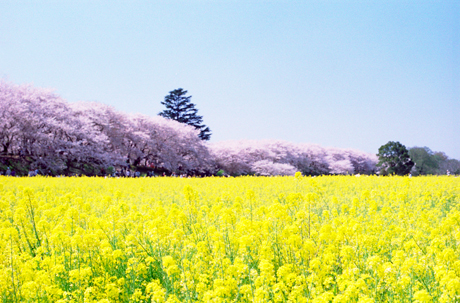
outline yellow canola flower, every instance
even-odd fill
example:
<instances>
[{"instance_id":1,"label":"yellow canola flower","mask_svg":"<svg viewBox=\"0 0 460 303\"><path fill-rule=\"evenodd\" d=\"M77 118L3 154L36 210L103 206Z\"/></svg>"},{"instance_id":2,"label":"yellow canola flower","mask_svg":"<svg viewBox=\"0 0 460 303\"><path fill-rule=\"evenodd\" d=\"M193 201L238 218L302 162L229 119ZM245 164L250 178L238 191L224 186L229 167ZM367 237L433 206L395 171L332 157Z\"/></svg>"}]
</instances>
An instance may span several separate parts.
<instances>
[{"instance_id":1,"label":"yellow canola flower","mask_svg":"<svg viewBox=\"0 0 460 303\"><path fill-rule=\"evenodd\" d=\"M6 302L291 302L460 302L460 177L360 177L334 176L306 177L298 173L293 177L183 178L31 178L0 178L0 298Z\"/></svg>"},{"instance_id":2,"label":"yellow canola flower","mask_svg":"<svg viewBox=\"0 0 460 303\"><path fill-rule=\"evenodd\" d=\"M419 290L421 291L417 291L414 295L414 298L415 302L419 303L432 302L432 296L425 290Z\"/></svg>"}]
</instances>

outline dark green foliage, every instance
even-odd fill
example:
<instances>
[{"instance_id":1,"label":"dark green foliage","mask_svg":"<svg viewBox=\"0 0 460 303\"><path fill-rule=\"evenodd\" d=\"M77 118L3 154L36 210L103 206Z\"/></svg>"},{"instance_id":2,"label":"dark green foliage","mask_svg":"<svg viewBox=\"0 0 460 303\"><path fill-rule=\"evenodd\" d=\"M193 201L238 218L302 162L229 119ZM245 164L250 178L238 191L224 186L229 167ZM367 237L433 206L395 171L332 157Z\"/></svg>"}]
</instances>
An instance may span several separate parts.
<instances>
[{"instance_id":1,"label":"dark green foliage","mask_svg":"<svg viewBox=\"0 0 460 303\"><path fill-rule=\"evenodd\" d=\"M435 156L431 150L427 147L414 147L409 150L409 155L411 159L414 163L414 168L413 166L412 172L415 176L420 175L432 175L437 174L439 166L440 160L437 156Z\"/></svg>"},{"instance_id":2,"label":"dark green foliage","mask_svg":"<svg viewBox=\"0 0 460 303\"><path fill-rule=\"evenodd\" d=\"M107 174L111 175L115 172L115 168L113 166L109 166L106 171Z\"/></svg>"},{"instance_id":3,"label":"dark green foliage","mask_svg":"<svg viewBox=\"0 0 460 303\"><path fill-rule=\"evenodd\" d=\"M390 141L386 144L380 147L377 155L379 159L377 166L381 175L390 175L394 174L399 175L405 175L409 174L413 166L414 166L414 162L410 158L409 153L406 147L399 142Z\"/></svg>"},{"instance_id":4,"label":"dark green foliage","mask_svg":"<svg viewBox=\"0 0 460 303\"><path fill-rule=\"evenodd\" d=\"M28 169L30 165L31 160L26 157L12 156L8 155L8 156L4 155L6 156L0 156L0 173L4 174L6 171L8 167L9 167L12 172L14 170L16 175L19 176L26 176L28 173Z\"/></svg>"},{"instance_id":5,"label":"dark green foliage","mask_svg":"<svg viewBox=\"0 0 460 303\"><path fill-rule=\"evenodd\" d=\"M169 95L165 96L165 100L160 103L165 105L166 109L159 113L160 116L193 126L200 131L199 137L203 140L210 140L211 132L208 126L202 124L203 120L202 117L197 114L198 110L194 107L196 106L190 100L192 96L185 96L187 93L187 91L180 88L169 92Z\"/></svg>"},{"instance_id":6,"label":"dark green foliage","mask_svg":"<svg viewBox=\"0 0 460 303\"><path fill-rule=\"evenodd\" d=\"M411 158L415 165L412 170L413 175L446 175L447 173L456 175L460 173L460 161L455 159L451 159L443 152L433 152L427 147L414 147L409 149L409 154Z\"/></svg>"}]
</instances>

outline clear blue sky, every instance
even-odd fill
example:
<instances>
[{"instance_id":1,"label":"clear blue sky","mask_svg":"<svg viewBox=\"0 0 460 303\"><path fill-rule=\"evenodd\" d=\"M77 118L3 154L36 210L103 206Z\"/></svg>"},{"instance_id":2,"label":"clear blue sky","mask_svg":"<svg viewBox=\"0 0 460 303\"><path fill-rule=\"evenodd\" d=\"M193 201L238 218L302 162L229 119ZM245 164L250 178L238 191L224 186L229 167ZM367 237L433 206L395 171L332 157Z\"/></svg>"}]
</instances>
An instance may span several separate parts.
<instances>
[{"instance_id":1,"label":"clear blue sky","mask_svg":"<svg viewBox=\"0 0 460 303\"><path fill-rule=\"evenodd\" d=\"M427 146L435 151L443 151L453 158L460 159L460 1L246 1L240 0L136 1L18 1L0 0L0 76L16 83L32 83L36 86L55 88L58 94L69 101L96 101L111 105L121 111L155 115L163 109L160 103L171 90L181 87L187 90L213 134L210 142L232 139L279 139L361 150L376 153L379 147L389 141L399 141L408 147Z\"/></svg>"}]
</instances>

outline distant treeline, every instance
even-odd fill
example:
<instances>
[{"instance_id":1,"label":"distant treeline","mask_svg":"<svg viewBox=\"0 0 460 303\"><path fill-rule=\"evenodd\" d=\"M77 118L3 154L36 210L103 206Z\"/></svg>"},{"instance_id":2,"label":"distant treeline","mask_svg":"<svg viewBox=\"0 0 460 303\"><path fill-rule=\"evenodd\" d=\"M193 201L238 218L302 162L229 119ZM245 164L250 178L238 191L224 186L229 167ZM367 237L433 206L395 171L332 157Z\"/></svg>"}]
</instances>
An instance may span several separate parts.
<instances>
[{"instance_id":1,"label":"distant treeline","mask_svg":"<svg viewBox=\"0 0 460 303\"><path fill-rule=\"evenodd\" d=\"M68 103L51 90L25 85L16 85L1 79L0 84L0 170L4 172L8 166L16 170L17 175L25 175L31 170L38 170L41 174L60 175L84 174L89 175L104 175L110 173L115 169L129 168L137 171L161 174L214 174L219 170L231 175L293 175L297 170L307 175L334 174L371 174L376 172L377 155L349 149L327 148L312 144L296 144L284 141L267 140L257 141L228 141L211 144L198 138L199 132L194 127L158 116L151 117L139 114L128 114L117 111L110 106L93 102ZM441 171L445 167L439 163L438 167Z\"/></svg>"},{"instance_id":2,"label":"distant treeline","mask_svg":"<svg viewBox=\"0 0 460 303\"><path fill-rule=\"evenodd\" d=\"M460 161L455 159L451 159L443 152L435 152L431 151L428 147L413 147L409 149L409 155L412 160L415 164L411 171L412 175L416 176L421 175L438 175L453 174L457 175L460 174Z\"/></svg>"}]
</instances>

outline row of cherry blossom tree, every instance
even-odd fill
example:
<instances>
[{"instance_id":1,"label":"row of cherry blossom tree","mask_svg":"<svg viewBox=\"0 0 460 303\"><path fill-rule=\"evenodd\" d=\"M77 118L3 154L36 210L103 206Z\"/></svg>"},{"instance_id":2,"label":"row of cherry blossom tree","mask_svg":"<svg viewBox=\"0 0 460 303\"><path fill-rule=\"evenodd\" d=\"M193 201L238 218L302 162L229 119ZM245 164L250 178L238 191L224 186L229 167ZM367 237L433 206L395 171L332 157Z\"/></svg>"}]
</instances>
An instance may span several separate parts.
<instances>
[{"instance_id":1,"label":"row of cherry blossom tree","mask_svg":"<svg viewBox=\"0 0 460 303\"><path fill-rule=\"evenodd\" d=\"M268 175L293 175L296 171L300 171L305 175L338 174L370 174L375 172L375 166L378 156L350 149L326 148L313 144L297 144L285 141L267 140L241 140L239 141L229 141L217 143L210 146L211 155L217 166L222 168L226 172L233 175L249 174Z\"/></svg>"},{"instance_id":2,"label":"row of cherry blossom tree","mask_svg":"<svg viewBox=\"0 0 460 303\"><path fill-rule=\"evenodd\" d=\"M81 169L88 166L101 169L112 167L134 166L179 173L215 173L219 168L232 175L254 174L261 175L293 175L297 170L309 175L334 174L373 173L377 159L375 155L347 149L326 148L309 144L298 144L282 141L230 141L211 144L200 139L197 130L191 126L157 116L151 117L139 114L128 114L120 112L107 105L91 102L68 103L51 90L25 85L16 85L0 79L0 157L5 158L26 159L32 169L46 170L56 174L68 173L75 169Z\"/></svg>"}]
</instances>

